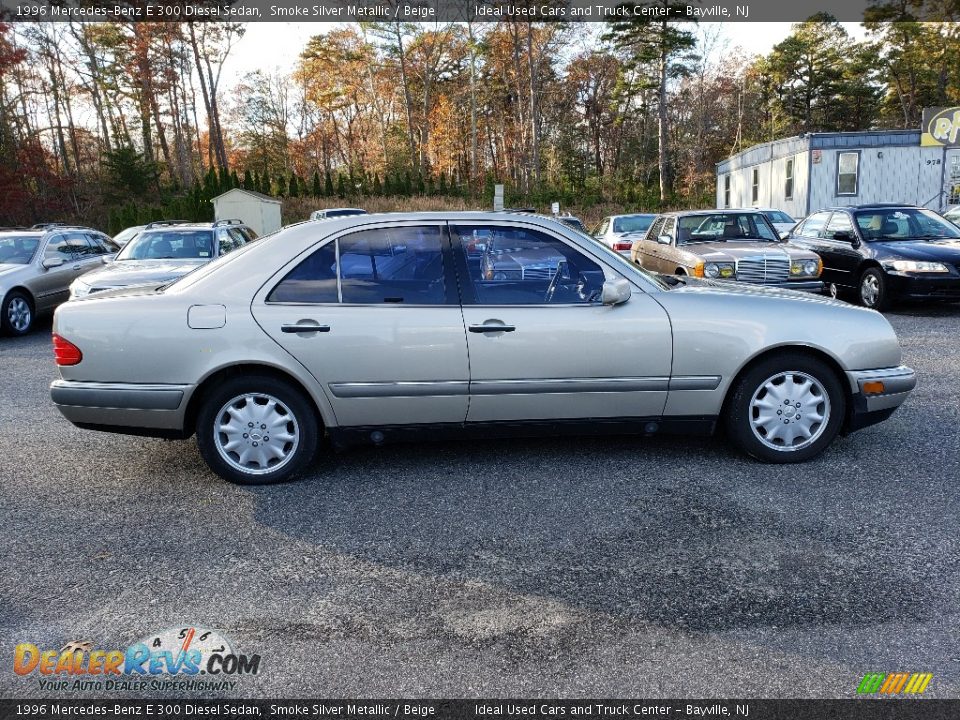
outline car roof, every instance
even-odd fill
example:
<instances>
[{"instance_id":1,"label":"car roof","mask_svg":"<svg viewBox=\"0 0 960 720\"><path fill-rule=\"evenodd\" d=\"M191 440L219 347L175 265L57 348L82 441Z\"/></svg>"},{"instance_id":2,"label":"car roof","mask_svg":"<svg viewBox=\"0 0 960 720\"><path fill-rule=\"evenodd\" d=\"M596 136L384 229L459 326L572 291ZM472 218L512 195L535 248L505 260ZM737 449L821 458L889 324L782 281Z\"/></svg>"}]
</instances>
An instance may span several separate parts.
<instances>
[{"instance_id":1,"label":"car roof","mask_svg":"<svg viewBox=\"0 0 960 720\"><path fill-rule=\"evenodd\" d=\"M656 217L657 213L636 212L638 213L624 213L608 216L608 217L612 219L616 218L629 217Z\"/></svg>"},{"instance_id":2,"label":"car roof","mask_svg":"<svg viewBox=\"0 0 960 720\"><path fill-rule=\"evenodd\" d=\"M835 206L826 208L817 212L832 211L850 211L876 209L893 209L897 208L910 209L926 209L919 206L906 203L871 203L852 206Z\"/></svg>"},{"instance_id":3,"label":"car roof","mask_svg":"<svg viewBox=\"0 0 960 720\"><path fill-rule=\"evenodd\" d=\"M762 214L762 210L754 208L715 208L713 209L675 211L660 213L665 216L676 217L695 216L722 213L757 214Z\"/></svg>"},{"instance_id":4,"label":"car roof","mask_svg":"<svg viewBox=\"0 0 960 720\"><path fill-rule=\"evenodd\" d=\"M23 230L9 229L0 230L0 236L6 236L10 235L21 236L32 236L41 237L48 232L44 230L37 230L25 229Z\"/></svg>"}]
</instances>

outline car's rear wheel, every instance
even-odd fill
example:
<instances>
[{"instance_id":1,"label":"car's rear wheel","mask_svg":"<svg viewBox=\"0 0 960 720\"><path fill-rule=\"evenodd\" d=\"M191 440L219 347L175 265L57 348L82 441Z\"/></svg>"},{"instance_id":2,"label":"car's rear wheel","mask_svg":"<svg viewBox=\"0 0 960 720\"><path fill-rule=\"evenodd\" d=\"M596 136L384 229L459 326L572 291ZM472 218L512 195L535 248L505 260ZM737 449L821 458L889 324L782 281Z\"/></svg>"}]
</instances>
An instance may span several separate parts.
<instances>
[{"instance_id":1,"label":"car's rear wheel","mask_svg":"<svg viewBox=\"0 0 960 720\"><path fill-rule=\"evenodd\" d=\"M796 355L773 357L760 362L738 379L731 394L726 417L728 433L737 445L749 455L768 462L783 463L803 462L819 455L833 440L840 430L846 409L846 398L837 374L825 363L813 357Z\"/></svg>"},{"instance_id":2,"label":"car's rear wheel","mask_svg":"<svg viewBox=\"0 0 960 720\"><path fill-rule=\"evenodd\" d=\"M4 298L0 323L5 333L16 336L25 335L31 330L34 322L34 310L32 302L26 294L20 291L12 291Z\"/></svg>"},{"instance_id":3,"label":"car's rear wheel","mask_svg":"<svg viewBox=\"0 0 960 720\"><path fill-rule=\"evenodd\" d=\"M250 485L282 482L293 478L305 470L315 458L319 440L319 425L314 409L301 390L282 380L268 376L250 375L231 379L214 389L203 400L197 420L197 441L202 456L212 470L231 483Z\"/></svg>"},{"instance_id":4,"label":"car's rear wheel","mask_svg":"<svg viewBox=\"0 0 960 720\"><path fill-rule=\"evenodd\" d=\"M875 267L866 269L861 276L858 287L858 296L861 304L865 307L879 311L887 309L890 304L890 299L886 281L882 271Z\"/></svg>"}]
</instances>

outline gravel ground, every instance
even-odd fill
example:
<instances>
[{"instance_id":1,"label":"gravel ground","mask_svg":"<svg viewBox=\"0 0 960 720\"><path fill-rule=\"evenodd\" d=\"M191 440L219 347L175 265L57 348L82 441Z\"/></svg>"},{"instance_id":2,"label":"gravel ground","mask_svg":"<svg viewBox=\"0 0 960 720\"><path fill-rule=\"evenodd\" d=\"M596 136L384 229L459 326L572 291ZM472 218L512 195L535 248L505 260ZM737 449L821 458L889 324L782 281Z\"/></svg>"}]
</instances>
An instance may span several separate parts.
<instances>
[{"instance_id":1,"label":"gravel ground","mask_svg":"<svg viewBox=\"0 0 960 720\"><path fill-rule=\"evenodd\" d=\"M262 655L259 675L239 677L227 697L522 697L851 697L864 672L922 671L935 673L926 696L960 697L960 430L960 309L909 307L890 315L921 385L890 421L838 440L819 460L800 466L767 466L744 459L719 440L605 438L407 445L351 451L319 466L309 479L277 487L237 488L207 472L193 441L169 442L77 430L49 402L48 385L56 374L49 347L49 322L26 339L0 338L0 677L0 697L43 696L35 676L19 677L12 672L13 646L25 641L56 650L70 640L92 640L98 648L122 648L158 629L194 625L221 629L241 651Z\"/></svg>"}]
</instances>

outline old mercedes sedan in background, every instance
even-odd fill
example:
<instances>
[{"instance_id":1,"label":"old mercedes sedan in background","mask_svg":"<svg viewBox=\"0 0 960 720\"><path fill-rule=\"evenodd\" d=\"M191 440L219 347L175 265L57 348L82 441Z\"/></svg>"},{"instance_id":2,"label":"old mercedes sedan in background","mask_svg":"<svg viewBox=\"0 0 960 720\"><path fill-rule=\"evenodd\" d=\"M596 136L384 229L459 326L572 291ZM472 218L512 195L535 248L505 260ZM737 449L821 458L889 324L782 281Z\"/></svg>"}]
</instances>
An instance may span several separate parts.
<instances>
[{"instance_id":1,"label":"old mercedes sedan in background","mask_svg":"<svg viewBox=\"0 0 960 720\"><path fill-rule=\"evenodd\" d=\"M184 439L196 433L200 452L211 468L229 481L246 484L280 481L306 471L320 448L448 434L633 433L648 435L666 432L711 433L721 422L734 443L747 453L768 462L799 462L818 456L836 436L888 418L916 384L891 326L881 314L821 297L761 287L686 278L664 280L556 220L525 214L467 212L364 215L296 225L227 255L165 287L106 291L61 305L54 318L54 353L61 377L51 385L52 399L64 416L81 428ZM490 273L484 259L500 251L505 266ZM482 253L468 251L479 237L489 249Z\"/></svg>"},{"instance_id":2,"label":"old mercedes sedan in background","mask_svg":"<svg viewBox=\"0 0 960 720\"><path fill-rule=\"evenodd\" d=\"M819 256L810 250L783 242L763 212L754 210L709 210L668 213L658 216L645 235L635 240L630 255L634 262L654 272L743 282L817 292L823 288L819 277L822 267Z\"/></svg>"}]
</instances>

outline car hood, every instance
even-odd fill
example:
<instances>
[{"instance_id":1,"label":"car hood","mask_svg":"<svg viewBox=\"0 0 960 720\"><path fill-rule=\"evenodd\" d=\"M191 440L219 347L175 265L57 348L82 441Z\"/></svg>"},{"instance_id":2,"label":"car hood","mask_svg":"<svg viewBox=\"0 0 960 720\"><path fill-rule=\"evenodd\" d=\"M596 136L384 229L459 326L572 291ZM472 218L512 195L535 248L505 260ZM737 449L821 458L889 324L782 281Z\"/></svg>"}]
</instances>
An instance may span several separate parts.
<instances>
[{"instance_id":1,"label":"car hood","mask_svg":"<svg viewBox=\"0 0 960 720\"><path fill-rule=\"evenodd\" d=\"M684 276L681 282L670 290L671 293L689 293L731 296L747 296L779 298L829 305L847 307L854 307L843 301L833 299L825 295L814 294L809 292L737 282L719 281Z\"/></svg>"},{"instance_id":2,"label":"car hood","mask_svg":"<svg viewBox=\"0 0 960 720\"><path fill-rule=\"evenodd\" d=\"M131 260L117 261L81 276L80 281L92 287L102 288L121 287L135 285L159 285L172 281L209 262L207 259L184 259L182 260L147 260L137 261Z\"/></svg>"},{"instance_id":3,"label":"car hood","mask_svg":"<svg viewBox=\"0 0 960 720\"><path fill-rule=\"evenodd\" d=\"M679 246L681 249L699 256L708 262L727 261L735 261L743 258L759 256L790 258L812 258L817 257L814 253L798 247L784 243L740 241L722 241L718 242L697 243Z\"/></svg>"},{"instance_id":4,"label":"car hood","mask_svg":"<svg viewBox=\"0 0 960 720\"><path fill-rule=\"evenodd\" d=\"M933 261L955 263L960 263L960 239L953 240L933 241L889 241L881 243L884 249L904 259L923 261Z\"/></svg>"}]
</instances>

